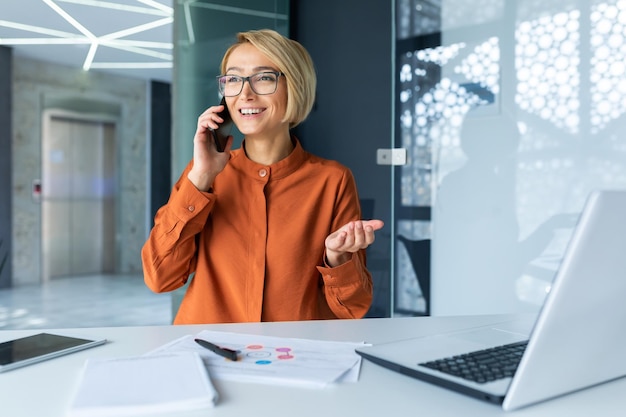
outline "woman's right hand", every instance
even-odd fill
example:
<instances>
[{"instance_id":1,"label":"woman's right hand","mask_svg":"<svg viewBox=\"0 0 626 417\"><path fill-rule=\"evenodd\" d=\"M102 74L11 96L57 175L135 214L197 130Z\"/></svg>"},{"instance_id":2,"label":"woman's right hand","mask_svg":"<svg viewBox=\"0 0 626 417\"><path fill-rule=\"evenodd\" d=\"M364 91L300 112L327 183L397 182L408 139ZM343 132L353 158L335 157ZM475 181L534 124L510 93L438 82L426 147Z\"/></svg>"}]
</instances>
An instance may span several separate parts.
<instances>
[{"instance_id":1,"label":"woman's right hand","mask_svg":"<svg viewBox=\"0 0 626 417\"><path fill-rule=\"evenodd\" d=\"M200 191L208 191L211 187L215 178L224 168L228 162L230 157L230 151L233 141L232 134L228 139L224 152L218 152L215 145L210 129L217 129L219 125L224 120L217 115L225 108L221 105L210 107L198 117L197 129L194 138L193 166L188 174L188 178Z\"/></svg>"}]
</instances>

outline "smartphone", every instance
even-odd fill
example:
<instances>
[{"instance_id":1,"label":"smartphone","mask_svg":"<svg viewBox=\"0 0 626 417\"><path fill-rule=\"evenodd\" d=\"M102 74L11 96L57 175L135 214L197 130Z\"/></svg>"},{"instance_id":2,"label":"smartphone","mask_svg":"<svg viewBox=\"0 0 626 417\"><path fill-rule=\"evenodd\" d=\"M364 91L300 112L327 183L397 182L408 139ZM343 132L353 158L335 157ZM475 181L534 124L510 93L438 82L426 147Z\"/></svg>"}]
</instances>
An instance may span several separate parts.
<instances>
[{"instance_id":1,"label":"smartphone","mask_svg":"<svg viewBox=\"0 0 626 417\"><path fill-rule=\"evenodd\" d=\"M233 122L229 111L226 105L225 98L222 99L219 104L224 106L224 110L218 114L225 122L221 123L217 129L211 129L215 144L218 152L224 152L227 140L228 137L231 133Z\"/></svg>"}]
</instances>

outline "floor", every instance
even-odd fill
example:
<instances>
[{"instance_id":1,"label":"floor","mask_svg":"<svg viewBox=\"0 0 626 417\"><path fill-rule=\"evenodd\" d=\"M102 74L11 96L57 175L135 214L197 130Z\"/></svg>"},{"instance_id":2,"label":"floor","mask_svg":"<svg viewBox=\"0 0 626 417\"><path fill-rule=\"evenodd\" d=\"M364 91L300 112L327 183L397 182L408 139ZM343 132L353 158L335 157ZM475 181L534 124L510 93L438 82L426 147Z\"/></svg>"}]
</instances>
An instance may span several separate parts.
<instances>
[{"instance_id":1,"label":"floor","mask_svg":"<svg viewBox=\"0 0 626 417\"><path fill-rule=\"evenodd\" d=\"M0 330L53 328L164 325L172 323L172 294L155 294L146 287L142 275L94 275L86 276L54 279L42 285L33 285L17 287L10 289L0 289Z\"/></svg>"}]
</instances>

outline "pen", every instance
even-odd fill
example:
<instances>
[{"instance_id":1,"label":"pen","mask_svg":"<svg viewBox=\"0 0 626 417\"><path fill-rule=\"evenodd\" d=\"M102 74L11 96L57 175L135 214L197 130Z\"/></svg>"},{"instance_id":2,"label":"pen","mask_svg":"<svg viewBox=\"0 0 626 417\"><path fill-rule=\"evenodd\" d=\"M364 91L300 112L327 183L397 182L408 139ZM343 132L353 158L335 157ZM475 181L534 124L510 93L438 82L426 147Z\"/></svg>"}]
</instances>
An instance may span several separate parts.
<instances>
[{"instance_id":1,"label":"pen","mask_svg":"<svg viewBox=\"0 0 626 417\"><path fill-rule=\"evenodd\" d=\"M233 361L237 361L237 351L226 348L221 347L214 344L203 339L195 338L195 342L201 346L221 356Z\"/></svg>"}]
</instances>

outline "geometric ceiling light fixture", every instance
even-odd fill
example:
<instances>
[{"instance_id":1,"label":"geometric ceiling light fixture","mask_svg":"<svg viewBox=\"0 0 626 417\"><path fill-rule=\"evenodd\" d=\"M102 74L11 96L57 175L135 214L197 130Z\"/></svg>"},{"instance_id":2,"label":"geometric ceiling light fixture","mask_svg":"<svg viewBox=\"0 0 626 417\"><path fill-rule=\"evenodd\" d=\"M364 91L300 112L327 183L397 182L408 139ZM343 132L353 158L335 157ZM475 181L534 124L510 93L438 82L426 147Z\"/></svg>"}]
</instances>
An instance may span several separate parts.
<instances>
[{"instance_id":1,"label":"geometric ceiling light fixture","mask_svg":"<svg viewBox=\"0 0 626 417\"><path fill-rule=\"evenodd\" d=\"M173 56L172 30L173 16L172 0L3 0L0 6L0 45L11 46L25 55L44 56L48 54L51 60L62 62L65 57L68 64L81 67L85 70L94 69L108 70L113 69L129 70L164 69L171 69Z\"/></svg>"}]
</instances>

